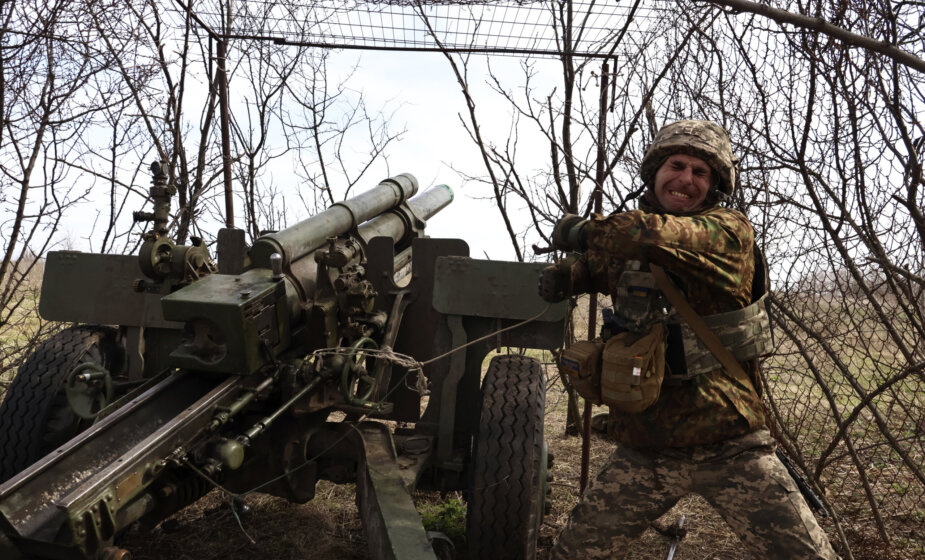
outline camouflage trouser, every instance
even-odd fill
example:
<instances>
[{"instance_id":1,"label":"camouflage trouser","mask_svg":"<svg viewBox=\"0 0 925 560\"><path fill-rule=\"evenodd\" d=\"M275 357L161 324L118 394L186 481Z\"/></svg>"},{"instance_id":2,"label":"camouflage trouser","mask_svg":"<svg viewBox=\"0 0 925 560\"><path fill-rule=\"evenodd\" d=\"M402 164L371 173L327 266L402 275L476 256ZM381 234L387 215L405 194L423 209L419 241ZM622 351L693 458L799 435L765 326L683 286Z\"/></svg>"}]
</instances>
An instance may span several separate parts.
<instances>
[{"instance_id":1,"label":"camouflage trouser","mask_svg":"<svg viewBox=\"0 0 925 560\"><path fill-rule=\"evenodd\" d=\"M643 451L619 446L586 490L550 555L550 559L622 558L633 540L644 532L650 523L665 513L687 493L697 493L709 501L758 559L833 559L838 558L786 469L774 453L774 442L768 431L763 430L739 438L713 445L682 450Z\"/></svg>"}]
</instances>

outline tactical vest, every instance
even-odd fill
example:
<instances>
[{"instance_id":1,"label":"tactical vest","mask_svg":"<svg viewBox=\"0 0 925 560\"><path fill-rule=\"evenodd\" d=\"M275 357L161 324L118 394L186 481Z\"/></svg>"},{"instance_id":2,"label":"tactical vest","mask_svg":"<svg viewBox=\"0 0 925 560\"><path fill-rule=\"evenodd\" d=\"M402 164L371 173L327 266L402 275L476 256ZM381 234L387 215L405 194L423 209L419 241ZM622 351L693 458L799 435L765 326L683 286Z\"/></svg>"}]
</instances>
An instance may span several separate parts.
<instances>
[{"instance_id":1,"label":"tactical vest","mask_svg":"<svg viewBox=\"0 0 925 560\"><path fill-rule=\"evenodd\" d=\"M614 319L618 329L645 333L654 322L664 322L667 326L667 362L664 382L671 384L682 383L698 375L722 368L721 364L690 327L671 307L656 285L653 275L638 261L628 261L617 283L614 295ZM772 348L771 327L766 307L767 287L767 271L762 255L756 250L755 257L756 265L752 291L752 303L741 309L702 317L706 323L738 361L746 361L768 353Z\"/></svg>"}]
</instances>

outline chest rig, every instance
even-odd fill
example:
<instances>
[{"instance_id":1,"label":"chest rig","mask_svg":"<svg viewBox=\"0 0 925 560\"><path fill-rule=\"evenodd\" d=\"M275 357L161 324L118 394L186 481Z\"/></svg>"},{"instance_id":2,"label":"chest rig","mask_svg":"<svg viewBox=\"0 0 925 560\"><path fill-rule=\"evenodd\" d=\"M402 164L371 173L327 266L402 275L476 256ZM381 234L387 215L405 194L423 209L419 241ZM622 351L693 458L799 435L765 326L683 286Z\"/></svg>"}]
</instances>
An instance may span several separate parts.
<instances>
[{"instance_id":1,"label":"chest rig","mask_svg":"<svg viewBox=\"0 0 925 560\"><path fill-rule=\"evenodd\" d=\"M664 384L681 384L699 375L721 368L720 362L692 329L671 306L656 285L655 278L646 265L638 261L628 261L614 288L612 317L605 313L604 337L610 332L630 331L641 334L649 331L655 323L665 323L667 334L666 368ZM746 361L768 353L773 347L769 317L766 309L767 287L767 270L762 254L755 248L755 273L752 285L752 302L742 309L701 317L737 361Z\"/></svg>"}]
</instances>

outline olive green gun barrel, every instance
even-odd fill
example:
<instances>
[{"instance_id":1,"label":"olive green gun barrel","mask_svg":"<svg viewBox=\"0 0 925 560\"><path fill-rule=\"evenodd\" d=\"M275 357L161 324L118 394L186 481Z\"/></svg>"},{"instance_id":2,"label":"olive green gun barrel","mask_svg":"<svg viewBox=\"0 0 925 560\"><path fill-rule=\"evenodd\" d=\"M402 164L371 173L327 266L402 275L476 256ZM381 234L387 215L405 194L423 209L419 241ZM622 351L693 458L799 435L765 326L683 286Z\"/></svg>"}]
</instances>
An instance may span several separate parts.
<instances>
[{"instance_id":1,"label":"olive green gun barrel","mask_svg":"<svg viewBox=\"0 0 925 560\"><path fill-rule=\"evenodd\" d=\"M437 185L409 200L405 207L411 212L406 212L401 208L381 215L361 226L358 230L361 237L367 242L376 237L390 237L397 243L409 235L411 231L422 225L427 220L453 201L453 191L446 185Z\"/></svg>"},{"instance_id":2,"label":"olive green gun barrel","mask_svg":"<svg viewBox=\"0 0 925 560\"><path fill-rule=\"evenodd\" d=\"M270 268L270 255L277 252L282 258L282 263L284 267L308 255L326 243L328 238L346 233L371 219L400 205L417 193L418 183L413 175L406 173L384 180L374 188L353 198L334 204L326 210L278 232L262 236L256 240L250 251L251 265L263 268Z\"/></svg>"},{"instance_id":3,"label":"olive green gun barrel","mask_svg":"<svg viewBox=\"0 0 925 560\"><path fill-rule=\"evenodd\" d=\"M453 201L453 191L446 185L437 185L418 195L387 208L368 220L364 219L375 208L382 208L387 202L380 197L396 185L404 183L407 192L416 192L418 183L411 174L402 174L395 178L384 180L378 187L359 197L333 206L324 212L280 232L258 238L251 250L251 265L255 268L270 268L270 255L275 252L283 256L282 265L289 278L296 286L301 299L306 299L314 293L317 265L312 254L325 245L329 237L343 234L353 229L352 218L363 219L356 231L366 243L376 237L390 237L396 248L415 233L423 230L426 221ZM379 200L378 205L354 204L357 200L378 189ZM296 233L304 235L301 246L294 237ZM317 243L317 247L302 255L303 249ZM287 250L281 241L285 241L290 251L288 258L281 252ZM400 197L393 190L395 201ZM334 218L346 220L334 223ZM314 219L324 217L320 222Z\"/></svg>"}]
</instances>

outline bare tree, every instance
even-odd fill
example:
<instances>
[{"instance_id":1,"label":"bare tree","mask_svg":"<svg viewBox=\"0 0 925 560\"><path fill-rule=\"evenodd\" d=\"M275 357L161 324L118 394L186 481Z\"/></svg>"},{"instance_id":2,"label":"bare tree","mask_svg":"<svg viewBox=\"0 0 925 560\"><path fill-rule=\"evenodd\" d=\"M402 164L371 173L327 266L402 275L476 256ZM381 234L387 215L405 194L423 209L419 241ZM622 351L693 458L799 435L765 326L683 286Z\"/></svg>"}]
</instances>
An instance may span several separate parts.
<instances>
[{"instance_id":1,"label":"bare tree","mask_svg":"<svg viewBox=\"0 0 925 560\"><path fill-rule=\"evenodd\" d=\"M487 176L482 178L466 175L466 179L489 184L518 260L525 260L528 241L539 235L544 241L555 220L564 212L589 215L591 195L597 184L596 166L600 125L606 120L603 172L603 182L613 187L604 193L615 207L623 203L624 197L637 188L632 170L637 167L642 147L655 132L653 103L660 102L654 96L700 23L717 14L705 14L697 24L678 33L667 17L661 25L640 25L636 18L640 2L632 4L621 27L612 30L609 41L602 41L595 53L575 52L590 20L588 13L576 13L571 1L563 0L550 3L552 27L558 46L559 81L552 89L536 83L541 61L528 58L521 62L521 76L515 87L510 77L494 72L489 62L488 85L511 108L514 118L504 140L496 142L484 136L469 75L470 55L451 54L432 27L428 29L451 65L466 102L468 113L460 118L481 153ZM522 134L535 134L548 144L549 167L526 173L518 153L518 140ZM603 60L612 65L608 91L607 117L603 120L599 105ZM523 207L530 221L523 225L513 209ZM429 27L426 12L419 5L418 13Z\"/></svg>"},{"instance_id":2,"label":"bare tree","mask_svg":"<svg viewBox=\"0 0 925 560\"><path fill-rule=\"evenodd\" d=\"M405 129L391 122L400 105L388 105L376 108L369 107L364 93L349 85L355 70L355 66L338 82L330 81L327 66L331 53L315 51L311 57L304 57L286 87L287 98L290 102L285 109L281 120L287 143L295 150L297 175L305 187L299 194L306 210L314 212L336 201L338 197L345 196L366 179L374 164L387 161L387 152L391 145L401 139Z\"/></svg>"},{"instance_id":3,"label":"bare tree","mask_svg":"<svg viewBox=\"0 0 925 560\"><path fill-rule=\"evenodd\" d=\"M45 253L61 237L60 224L83 209L78 236L66 248L80 244L105 252L133 252L146 225L132 223L130 210L141 209L147 196L147 164L153 159L166 161L177 195L171 227L178 244L223 220L225 207L220 184L223 168L218 124L219 86L215 44L223 28L211 29L193 12L168 9L151 0L115 0L111 2L0 3L0 109L4 118L0 139L0 211L4 212L0 226L0 329L21 330L24 318L36 319L37 285L29 280ZM328 90L324 52L276 46L265 41L228 40L232 142L232 165L236 173L235 193L244 210L244 222L251 240L265 230L279 228L299 215L299 207L281 201L285 189L311 201L315 189L323 188L325 205L346 195L400 136L388 122L390 116L368 108L361 93L342 83ZM273 170L285 162L284 177L294 162L326 179L323 183L309 181L296 189L290 180L274 181ZM253 6L243 4L233 16L260 26L265 14L248 12ZM13 347L4 340L3 371L13 369L23 352L10 353ZM348 141L369 147L361 162L342 151Z\"/></svg>"},{"instance_id":4,"label":"bare tree","mask_svg":"<svg viewBox=\"0 0 925 560\"><path fill-rule=\"evenodd\" d=\"M93 128L88 99L94 83L108 68L109 60L95 57L80 31L70 23L84 16L80 6L67 2L50 3L4 3L0 9L0 66L2 81L2 131L0 135L0 189L4 194L0 197L2 253L0 264L0 336L6 341L0 373L14 366L24 350L48 328L44 323L22 320L33 313L38 298L34 279L41 255L52 245L54 233L65 212L86 198L93 183L79 182L71 169L60 162L80 150L79 139Z\"/></svg>"}]
</instances>

